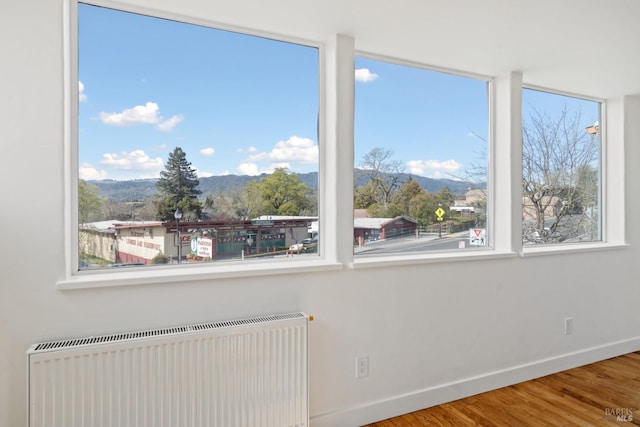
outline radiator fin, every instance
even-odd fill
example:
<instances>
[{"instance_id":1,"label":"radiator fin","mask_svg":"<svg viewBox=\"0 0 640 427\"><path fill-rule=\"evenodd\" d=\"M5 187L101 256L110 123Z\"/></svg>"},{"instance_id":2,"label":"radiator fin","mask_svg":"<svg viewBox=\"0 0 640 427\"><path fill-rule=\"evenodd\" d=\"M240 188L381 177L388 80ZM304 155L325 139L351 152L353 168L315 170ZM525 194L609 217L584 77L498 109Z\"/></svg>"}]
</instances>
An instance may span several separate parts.
<instances>
[{"instance_id":1,"label":"radiator fin","mask_svg":"<svg viewBox=\"0 0 640 427\"><path fill-rule=\"evenodd\" d=\"M167 427L182 426L205 427L308 427L307 334L307 316L301 313L288 314L148 331L52 342L34 345L29 353L29 427Z\"/></svg>"},{"instance_id":2,"label":"radiator fin","mask_svg":"<svg viewBox=\"0 0 640 427\"><path fill-rule=\"evenodd\" d=\"M54 349L61 349L94 344L98 344L136 339L149 337L162 336L206 330L229 328L246 325L252 325L290 319L301 319L306 317L303 313L297 312L296 313L276 314L267 316L225 321L175 327L126 333L87 337L78 339L54 341L36 344L31 347L30 352L47 351Z\"/></svg>"}]
</instances>

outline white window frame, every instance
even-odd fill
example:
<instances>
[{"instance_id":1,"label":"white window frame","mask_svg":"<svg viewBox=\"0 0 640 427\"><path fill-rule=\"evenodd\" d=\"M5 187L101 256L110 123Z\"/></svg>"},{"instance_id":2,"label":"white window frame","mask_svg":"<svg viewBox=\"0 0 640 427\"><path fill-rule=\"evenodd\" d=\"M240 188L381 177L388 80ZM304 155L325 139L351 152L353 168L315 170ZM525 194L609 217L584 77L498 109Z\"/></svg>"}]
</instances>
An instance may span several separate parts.
<instances>
[{"instance_id":1,"label":"white window frame","mask_svg":"<svg viewBox=\"0 0 640 427\"><path fill-rule=\"evenodd\" d=\"M601 125L604 130L601 143L602 242L522 248L521 189L522 165L522 98L523 76L521 72L509 72L492 78L408 61L356 50L354 37L338 34L331 40L313 41L247 29L154 9L147 9L131 3L106 0L63 0L64 48L63 136L64 140L64 264L55 288L64 290L191 281L209 281L218 279L341 270L345 268L360 269L448 262L462 262L481 259L553 255L564 253L622 248L627 246L625 239L625 118L627 107L635 108L634 99L622 98L602 100ZM78 94L77 3L83 3L287 42L316 47L319 53L319 94L318 141L320 154L318 192L321 252L317 259L293 260L286 263L240 263L168 266L110 271L78 271L78 144ZM353 189L354 145L354 61L356 55L396 63L485 80L488 84L489 132L487 189L490 194L488 208L488 225L491 235L491 250L444 253L426 253L396 256L392 255L354 260L352 243L353 229L353 193L344 189Z\"/></svg>"},{"instance_id":2,"label":"white window frame","mask_svg":"<svg viewBox=\"0 0 640 427\"><path fill-rule=\"evenodd\" d=\"M556 243L544 245L521 245L520 256L533 256L580 252L605 249L613 249L627 246L625 239L624 210L624 168L620 167L624 163L624 134L618 132L614 123L624 123L623 112L619 112L616 107L620 101L614 101L567 92L529 84L522 84L522 90L532 90L599 103L600 107L599 175L600 183L599 190L600 230L601 240L575 243ZM610 105L614 105L614 111L609 115ZM614 210L616 205L621 206L619 210Z\"/></svg>"},{"instance_id":3,"label":"white window frame","mask_svg":"<svg viewBox=\"0 0 640 427\"><path fill-rule=\"evenodd\" d=\"M56 288L61 290L111 286L136 285L185 281L218 279L340 269L343 265L337 262L335 251L328 249L336 242L324 237L326 205L322 200L326 195L325 157L327 142L324 135L326 112L322 109L327 106L322 100L326 78L323 72L325 49L322 43L263 32L249 30L193 17L186 17L156 9L151 9L131 4L101 0L65 0L63 7L64 39L64 185L65 195L64 204L65 232L64 253L65 263L63 276L56 284ZM78 182L78 42L78 7L80 3L191 24L284 42L298 44L318 49L319 100L318 135L319 154L318 187L320 250L317 257L281 262L232 262L221 264L155 266L151 268L131 268L126 271L98 270L88 270L78 271Z\"/></svg>"},{"instance_id":4,"label":"white window frame","mask_svg":"<svg viewBox=\"0 0 640 427\"><path fill-rule=\"evenodd\" d=\"M487 162L487 190L488 194L487 213L487 227L490 237L488 246L486 250L475 250L444 252L425 252L406 254L384 254L353 259L353 268L374 268L397 265L435 263L483 258L496 258L513 257L516 253L508 242L502 236L509 235L508 228L504 226L505 222L496 221L496 199L505 200L505 195L498 196L500 190L496 188L497 177L495 168L497 153L508 151L507 141L504 137L499 142L496 138L496 117L495 110L497 93L497 83L499 79L477 74L444 68L363 51L356 51L354 56L375 60L398 65L474 79L486 82L487 86L488 129Z\"/></svg>"}]
</instances>

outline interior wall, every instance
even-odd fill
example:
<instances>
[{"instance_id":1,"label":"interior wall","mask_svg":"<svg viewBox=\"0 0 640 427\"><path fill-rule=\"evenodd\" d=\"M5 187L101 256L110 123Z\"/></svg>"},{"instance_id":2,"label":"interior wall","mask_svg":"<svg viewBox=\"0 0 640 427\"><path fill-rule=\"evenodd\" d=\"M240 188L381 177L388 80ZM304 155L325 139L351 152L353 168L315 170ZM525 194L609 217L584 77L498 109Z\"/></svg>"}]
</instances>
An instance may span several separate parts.
<instances>
[{"instance_id":1,"label":"interior wall","mask_svg":"<svg viewBox=\"0 0 640 427\"><path fill-rule=\"evenodd\" d=\"M26 351L32 343L47 340L211 321L268 313L300 310L315 315L310 331L310 397L312 426L353 426L617 354L640 349L640 311L638 225L633 219L640 208L640 198L633 183L640 182L639 149L640 127L633 118L640 114L640 103L636 97L614 100L627 118L624 132L627 143L626 209L628 247L615 250L451 262L272 276L65 291L55 290L55 282L64 277L63 236L63 32L62 1L34 0L27 2L4 2L0 7L2 69L0 83L0 138L4 160L0 169L2 238L7 242L0 250L0 426L20 426L26 423ZM355 380L355 357L362 355L370 357L370 376ZM204 2L186 1L184 13L194 13L209 7ZM574 334L564 336L564 317L574 318Z\"/></svg>"}]
</instances>

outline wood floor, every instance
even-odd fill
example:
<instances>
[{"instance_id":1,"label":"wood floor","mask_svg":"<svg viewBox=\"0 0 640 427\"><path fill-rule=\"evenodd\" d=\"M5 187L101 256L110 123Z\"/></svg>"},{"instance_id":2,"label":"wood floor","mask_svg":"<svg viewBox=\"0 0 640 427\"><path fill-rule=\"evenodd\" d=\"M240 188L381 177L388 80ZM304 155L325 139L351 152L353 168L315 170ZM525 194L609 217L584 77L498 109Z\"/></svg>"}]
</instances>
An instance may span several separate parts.
<instances>
[{"instance_id":1,"label":"wood floor","mask_svg":"<svg viewBox=\"0 0 640 427\"><path fill-rule=\"evenodd\" d=\"M364 427L473 426L581 426L613 426L640 425L640 351L489 392L371 424Z\"/></svg>"}]
</instances>

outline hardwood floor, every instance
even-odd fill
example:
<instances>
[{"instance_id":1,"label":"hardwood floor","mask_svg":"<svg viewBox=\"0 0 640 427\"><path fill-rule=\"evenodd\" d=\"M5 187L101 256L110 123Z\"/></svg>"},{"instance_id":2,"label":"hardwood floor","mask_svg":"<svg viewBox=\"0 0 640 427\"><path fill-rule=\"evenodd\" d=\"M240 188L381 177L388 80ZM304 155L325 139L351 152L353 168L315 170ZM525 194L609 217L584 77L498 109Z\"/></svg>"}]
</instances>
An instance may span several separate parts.
<instances>
[{"instance_id":1,"label":"hardwood floor","mask_svg":"<svg viewBox=\"0 0 640 427\"><path fill-rule=\"evenodd\" d=\"M640 352L636 352L581 367L452 402L368 425L363 427L476 426L609 426L640 425Z\"/></svg>"}]
</instances>

